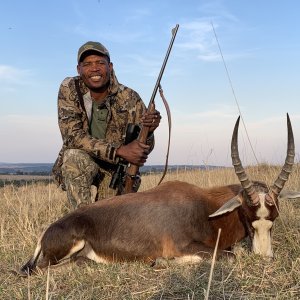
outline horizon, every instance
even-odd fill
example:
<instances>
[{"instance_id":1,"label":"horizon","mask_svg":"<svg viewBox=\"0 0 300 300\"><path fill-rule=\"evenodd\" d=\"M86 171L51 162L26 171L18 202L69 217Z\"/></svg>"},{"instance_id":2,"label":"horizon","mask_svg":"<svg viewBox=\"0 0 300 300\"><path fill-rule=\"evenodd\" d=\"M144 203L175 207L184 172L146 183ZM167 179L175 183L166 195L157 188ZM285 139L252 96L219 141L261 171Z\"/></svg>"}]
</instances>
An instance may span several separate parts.
<instances>
[{"instance_id":1,"label":"horizon","mask_svg":"<svg viewBox=\"0 0 300 300\"><path fill-rule=\"evenodd\" d=\"M14 163L8 162L0 162L0 168L2 168L2 165L52 165L55 163L47 162L37 162L33 163L27 162L28 163L20 162L12 162ZM168 166L206 166L201 164L197 165L185 165L171 164L173 165L168 164ZM150 166L165 166L165 164L150 164L152 165L145 164L145 165L141 167ZM208 165L210 166L214 166L216 165ZM224 167L222 166L216 166L218 167Z\"/></svg>"},{"instance_id":2,"label":"horizon","mask_svg":"<svg viewBox=\"0 0 300 300\"><path fill-rule=\"evenodd\" d=\"M108 48L119 81L137 91L147 106L151 95L171 37L171 29L179 23L179 29L161 83L172 113L172 129L169 165L216 165L231 166L230 143L234 124L241 111L247 130L240 124L239 140L240 156L244 165L263 163L282 165L285 159L287 142L286 113L289 112L295 136L296 162L299 161L300 106L299 102L300 36L300 21L298 17L300 2L293 0L285 2L256 0L249 2L214 0L192 0L184 2L178 0L150 1L142 0L138 1L94 0L85 1L75 0L40 2L30 0L25 2L7 1L2 4L3 15L0 21L1 47L0 74L1 84L0 138L2 145L0 152L0 161L38 163L42 161L54 162L62 145L61 137L57 123L57 95L60 83L66 76L76 76L76 58L78 48L88 40L100 41ZM161 125L155 133L155 148L148 158L147 165L162 165L165 161L168 137L167 116L158 94L155 105L162 115Z\"/></svg>"}]
</instances>

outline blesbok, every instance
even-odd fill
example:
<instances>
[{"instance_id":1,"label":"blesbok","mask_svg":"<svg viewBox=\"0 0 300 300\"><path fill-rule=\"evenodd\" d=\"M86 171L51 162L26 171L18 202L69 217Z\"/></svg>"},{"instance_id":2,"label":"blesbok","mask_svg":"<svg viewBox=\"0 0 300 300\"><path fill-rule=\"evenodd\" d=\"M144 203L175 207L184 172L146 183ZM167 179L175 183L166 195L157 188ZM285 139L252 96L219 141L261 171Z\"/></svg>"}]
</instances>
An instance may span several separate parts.
<instances>
[{"instance_id":1,"label":"blesbok","mask_svg":"<svg viewBox=\"0 0 300 300\"><path fill-rule=\"evenodd\" d=\"M219 254L223 253L236 243L246 237L250 236L253 251L263 256L272 257L271 230L274 219L278 216L278 197L291 172L295 154L293 134L289 117L287 114L288 141L286 161L278 177L270 188L264 183L249 180L239 158L238 145L238 137L239 117L235 125L232 137L231 148L232 162L237 176L241 184L236 184L204 189L185 182L175 181L167 182L147 191L127 194L100 201L77 209L50 225L41 236L33 255L27 263L21 267L20 274L29 275L37 268L43 268L66 261L83 257L102 263L113 261L126 261L137 260L154 264L157 258L172 259L176 262L184 262L186 257L189 261L198 262L208 253L212 253L215 246L219 228L222 228L218 246Z\"/></svg>"}]
</instances>

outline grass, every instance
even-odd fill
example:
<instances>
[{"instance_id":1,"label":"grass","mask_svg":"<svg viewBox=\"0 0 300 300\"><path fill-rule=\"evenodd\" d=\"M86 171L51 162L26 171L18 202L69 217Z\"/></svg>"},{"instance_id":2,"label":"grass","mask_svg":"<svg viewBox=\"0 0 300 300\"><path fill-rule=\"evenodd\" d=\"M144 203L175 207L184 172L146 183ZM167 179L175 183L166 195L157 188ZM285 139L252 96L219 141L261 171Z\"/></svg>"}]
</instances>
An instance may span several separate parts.
<instances>
[{"instance_id":1,"label":"grass","mask_svg":"<svg viewBox=\"0 0 300 300\"><path fill-rule=\"evenodd\" d=\"M0 299L127 299L189 299L204 299L207 291L211 266L212 262L208 260L198 265L182 266L171 266L165 269L157 270L139 262L131 263L118 263L103 265L90 262L80 266L73 264L50 270L42 274L26 278L20 278L10 272L24 263L33 252L37 240L41 232L52 222L68 211L66 194L58 189L54 184L35 183L22 186L6 185L0 189ZM248 251L246 247L236 246L236 258L233 262L226 259L215 261L212 279L209 291L209 299L300 299L300 202L296 200L282 200L280 204L280 217L275 221L273 233L273 244L275 256L274 261L266 261ZM224 169L181 171L168 173L164 181L176 179L207 187L238 182L232 168ZM278 167L265 164L249 168L247 172L250 178L265 181L271 185L279 173ZM145 190L155 186L160 179L158 174L150 174L143 177L141 190ZM293 190L300 190L299 174L300 170L299 164L294 170L286 186Z\"/></svg>"}]
</instances>

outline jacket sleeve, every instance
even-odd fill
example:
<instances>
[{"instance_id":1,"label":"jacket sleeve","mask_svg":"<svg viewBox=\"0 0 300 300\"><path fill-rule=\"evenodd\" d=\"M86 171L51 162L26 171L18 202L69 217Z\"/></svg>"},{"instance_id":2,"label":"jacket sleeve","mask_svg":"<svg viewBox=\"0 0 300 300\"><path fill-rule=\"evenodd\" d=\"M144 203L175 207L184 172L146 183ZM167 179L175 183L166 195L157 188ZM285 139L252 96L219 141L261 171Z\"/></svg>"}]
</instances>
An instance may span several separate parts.
<instances>
[{"instance_id":1,"label":"jacket sleeve","mask_svg":"<svg viewBox=\"0 0 300 300\"><path fill-rule=\"evenodd\" d=\"M117 163L116 150L120 145L120 143L107 143L106 141L97 139L91 136L88 131L89 129L88 122L85 111L82 109L78 100L73 78L66 78L61 84L58 95L58 122L64 144L67 148L81 149L101 159L110 163Z\"/></svg>"}]
</instances>

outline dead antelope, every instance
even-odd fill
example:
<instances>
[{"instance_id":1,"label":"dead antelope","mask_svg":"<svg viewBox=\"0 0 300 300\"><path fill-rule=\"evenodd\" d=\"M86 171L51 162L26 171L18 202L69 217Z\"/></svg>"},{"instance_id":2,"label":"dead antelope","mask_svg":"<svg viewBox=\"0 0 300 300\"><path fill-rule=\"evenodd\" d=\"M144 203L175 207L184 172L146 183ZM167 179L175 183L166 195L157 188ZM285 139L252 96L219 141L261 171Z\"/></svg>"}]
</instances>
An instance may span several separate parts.
<instances>
[{"instance_id":1,"label":"dead antelope","mask_svg":"<svg viewBox=\"0 0 300 300\"><path fill-rule=\"evenodd\" d=\"M42 268L60 263L66 260L76 259L83 257L102 263L114 261L131 261L135 260L147 262L154 264L158 258L171 259L176 262L184 262L186 257L190 261L197 262L201 260L204 255L213 251L216 241L219 227L222 231L219 243L219 254L224 253L233 245L247 236L252 240L252 250L256 253L266 257L273 257L271 242L271 230L274 220L278 215L278 197L291 172L295 154L293 134L289 117L287 114L288 141L286 161L278 177L270 188L264 183L250 181L240 161L237 140L238 135L239 117L236 123L233 133L231 147L232 159L235 172L241 184L231 185L204 189L188 183L177 181L167 182L147 191L117 196L79 208L50 225L47 230L43 233L31 258L20 270L20 274L29 275L37 268Z\"/></svg>"}]
</instances>

